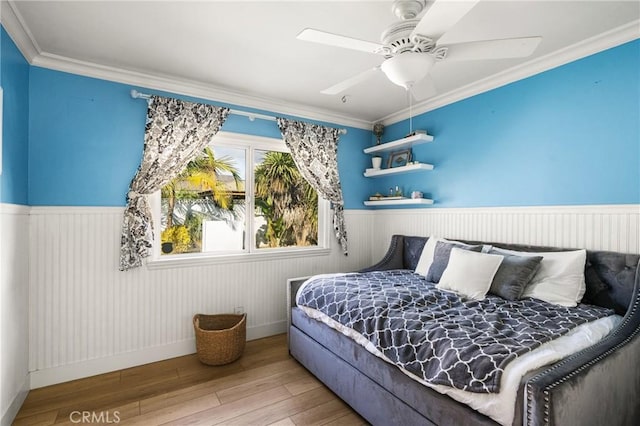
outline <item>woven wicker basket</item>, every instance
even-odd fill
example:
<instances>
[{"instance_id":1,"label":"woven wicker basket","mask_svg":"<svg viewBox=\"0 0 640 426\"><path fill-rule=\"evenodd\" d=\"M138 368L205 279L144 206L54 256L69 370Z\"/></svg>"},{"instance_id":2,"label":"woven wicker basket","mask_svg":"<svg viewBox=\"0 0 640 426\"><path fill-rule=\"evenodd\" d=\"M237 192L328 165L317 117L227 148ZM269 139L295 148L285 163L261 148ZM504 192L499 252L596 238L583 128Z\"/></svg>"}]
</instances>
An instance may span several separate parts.
<instances>
[{"instance_id":1,"label":"woven wicker basket","mask_svg":"<svg viewBox=\"0 0 640 426\"><path fill-rule=\"evenodd\" d=\"M246 314L239 315L235 314L220 314L214 315L196 314L193 319L194 328L196 337L196 344L198 359L203 363L209 365L221 365L230 363L238 359L242 354L245 346L246 338Z\"/></svg>"}]
</instances>

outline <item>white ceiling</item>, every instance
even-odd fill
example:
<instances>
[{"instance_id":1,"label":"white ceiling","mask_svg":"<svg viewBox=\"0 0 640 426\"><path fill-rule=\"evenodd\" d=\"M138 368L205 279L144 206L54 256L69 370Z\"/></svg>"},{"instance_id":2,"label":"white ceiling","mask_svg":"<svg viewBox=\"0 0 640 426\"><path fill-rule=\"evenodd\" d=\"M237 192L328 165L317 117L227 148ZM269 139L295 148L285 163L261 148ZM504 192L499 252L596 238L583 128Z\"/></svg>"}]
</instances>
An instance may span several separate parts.
<instances>
[{"instance_id":1,"label":"white ceiling","mask_svg":"<svg viewBox=\"0 0 640 426\"><path fill-rule=\"evenodd\" d=\"M206 87L239 97L243 106L263 106L267 103L298 106L307 111L321 111L366 122L375 122L408 107L405 90L389 82L383 74L348 90L345 104L341 99L342 95L332 96L320 94L321 90L381 63L383 58L376 55L296 40L296 34L308 27L377 42L382 31L397 18L391 13L391 1L106 1L9 1L34 49L35 64L60 61L102 66ZM637 30L640 8L639 1L501 1L483 0L440 40L447 43L540 35L544 38L534 55L528 58L466 62L440 62L431 72L440 97L522 64L538 61L566 48L624 26Z\"/></svg>"}]
</instances>

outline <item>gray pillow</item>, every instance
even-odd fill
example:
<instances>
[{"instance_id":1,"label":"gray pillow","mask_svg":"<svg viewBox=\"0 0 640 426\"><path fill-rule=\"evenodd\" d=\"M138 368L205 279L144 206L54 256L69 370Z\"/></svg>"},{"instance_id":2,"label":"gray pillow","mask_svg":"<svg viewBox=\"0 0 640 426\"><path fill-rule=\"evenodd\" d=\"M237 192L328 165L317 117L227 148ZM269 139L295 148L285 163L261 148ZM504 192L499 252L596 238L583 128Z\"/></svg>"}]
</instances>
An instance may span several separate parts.
<instances>
[{"instance_id":1,"label":"gray pillow","mask_svg":"<svg viewBox=\"0 0 640 426\"><path fill-rule=\"evenodd\" d=\"M543 258L542 256L524 256L508 255L501 251L494 250L490 250L490 254L496 254L503 255L504 259L494 277L490 288L489 293L502 297L503 299L515 301L520 299L527 285L535 275Z\"/></svg>"},{"instance_id":2,"label":"gray pillow","mask_svg":"<svg viewBox=\"0 0 640 426\"><path fill-rule=\"evenodd\" d=\"M433 261L426 276L427 281L437 283L440 281L441 277L449 262L452 248L458 248L470 251L481 252L483 247L482 245L472 246L462 244L438 241L435 248Z\"/></svg>"}]
</instances>

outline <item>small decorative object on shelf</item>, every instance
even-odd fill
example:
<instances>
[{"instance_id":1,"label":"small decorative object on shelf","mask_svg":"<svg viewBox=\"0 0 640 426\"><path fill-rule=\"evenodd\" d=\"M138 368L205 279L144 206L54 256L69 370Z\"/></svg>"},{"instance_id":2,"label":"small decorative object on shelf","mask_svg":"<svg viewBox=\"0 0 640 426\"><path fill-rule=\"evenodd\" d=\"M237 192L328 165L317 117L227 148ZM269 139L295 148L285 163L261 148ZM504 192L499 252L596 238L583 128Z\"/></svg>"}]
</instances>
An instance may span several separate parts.
<instances>
[{"instance_id":1,"label":"small decorative object on shelf","mask_svg":"<svg viewBox=\"0 0 640 426\"><path fill-rule=\"evenodd\" d=\"M384 133L384 130L385 126L381 123L375 123L373 126L373 133L376 137L377 138L376 142L376 146L381 144L381 137Z\"/></svg>"},{"instance_id":2,"label":"small decorative object on shelf","mask_svg":"<svg viewBox=\"0 0 640 426\"><path fill-rule=\"evenodd\" d=\"M408 149L396 152L393 152L389 157L388 164L388 168L399 167L406 166L412 159L412 153L411 149Z\"/></svg>"},{"instance_id":3,"label":"small decorative object on shelf","mask_svg":"<svg viewBox=\"0 0 640 426\"><path fill-rule=\"evenodd\" d=\"M378 156L374 156L373 158L372 156L372 165L374 170L379 170L381 167L382 161L382 157Z\"/></svg>"},{"instance_id":4,"label":"small decorative object on shelf","mask_svg":"<svg viewBox=\"0 0 640 426\"><path fill-rule=\"evenodd\" d=\"M423 198L423 193L420 191L412 191L411 196L412 199L419 199Z\"/></svg>"},{"instance_id":5,"label":"small decorative object on shelf","mask_svg":"<svg viewBox=\"0 0 640 426\"><path fill-rule=\"evenodd\" d=\"M405 197L399 196L382 196L381 194L377 193L378 194L369 197L369 201L386 201L397 200L401 200L405 199Z\"/></svg>"},{"instance_id":6,"label":"small decorative object on shelf","mask_svg":"<svg viewBox=\"0 0 640 426\"><path fill-rule=\"evenodd\" d=\"M405 138L411 137L417 135L426 135L427 133L427 131L425 130L414 130L414 131L405 136Z\"/></svg>"}]
</instances>

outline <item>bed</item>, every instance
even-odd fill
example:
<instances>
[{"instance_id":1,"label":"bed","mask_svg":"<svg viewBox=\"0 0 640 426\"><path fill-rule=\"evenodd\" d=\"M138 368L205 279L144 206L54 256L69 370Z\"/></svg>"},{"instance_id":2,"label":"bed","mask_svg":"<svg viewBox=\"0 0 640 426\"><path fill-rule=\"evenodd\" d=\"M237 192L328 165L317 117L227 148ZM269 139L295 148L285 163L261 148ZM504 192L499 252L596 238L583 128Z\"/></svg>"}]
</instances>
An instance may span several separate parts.
<instances>
[{"instance_id":1,"label":"bed","mask_svg":"<svg viewBox=\"0 0 640 426\"><path fill-rule=\"evenodd\" d=\"M464 367L474 378L465 382L465 374L459 374L452 383L448 374L438 376L431 366L416 362L417 344L408 351L407 342L422 340L424 332L416 337L394 325L391 313L395 307L406 323L416 319L410 315L425 315L420 306L443 306L436 316L439 322L445 313L463 309L464 315L446 319L451 322L439 329L424 328L434 335L454 329L451 325L474 318L485 328L495 328L495 324L483 324L482 312L506 312L504 307L526 313L523 322L542 312L550 325L541 327L546 334L559 321L556 313L547 313L550 304L537 300L535 296L506 300L489 294L479 302L462 296L462 302L414 271L420 270L424 247L433 247L428 238L394 235L384 258L377 264L353 274L332 274L315 278L311 281L301 278L288 280L289 348L295 358L372 424L494 425L498 424L555 425L591 424L626 425L640 422L640 368L639 265L639 255L599 251L584 251L581 270L583 289L578 298L583 303L559 307L560 311L577 318L568 330L553 330L526 348L504 349L505 353L492 355L489 361L501 366L497 375L485 374L487 361ZM368 322L362 320L371 309L362 300L351 302L353 294L344 296L336 290L357 288L359 293L365 284L374 287L377 293L381 283L391 283L384 296L386 329L376 334L369 329L381 321L379 317ZM501 254L528 252L533 257L549 259L578 252L566 249L457 240L462 244ZM464 257L483 258L492 257L466 253L458 247L449 255L449 271L440 277L440 285L448 279L454 262ZM547 363L539 352L548 353L548 346L554 346L565 354L554 354ZM332 295L325 313L316 302L325 299L324 295ZM535 320L514 326L523 330L541 321ZM413 359L401 360L396 354L409 351ZM355 303L362 308L356 315L347 303ZM447 367L441 358L443 369L453 373L459 364ZM482 403L467 400L467 395L477 395ZM388 294L400 294L400 301L388 299ZM527 367L520 365L527 359L536 361ZM465 334L465 338L482 339L476 335ZM460 348L471 346L462 339ZM435 353L442 350L434 347L429 349ZM427 295L424 301L415 295ZM460 349L455 355L464 357ZM476 378L487 376L485 382ZM527 340L518 335L517 341Z\"/></svg>"}]
</instances>

